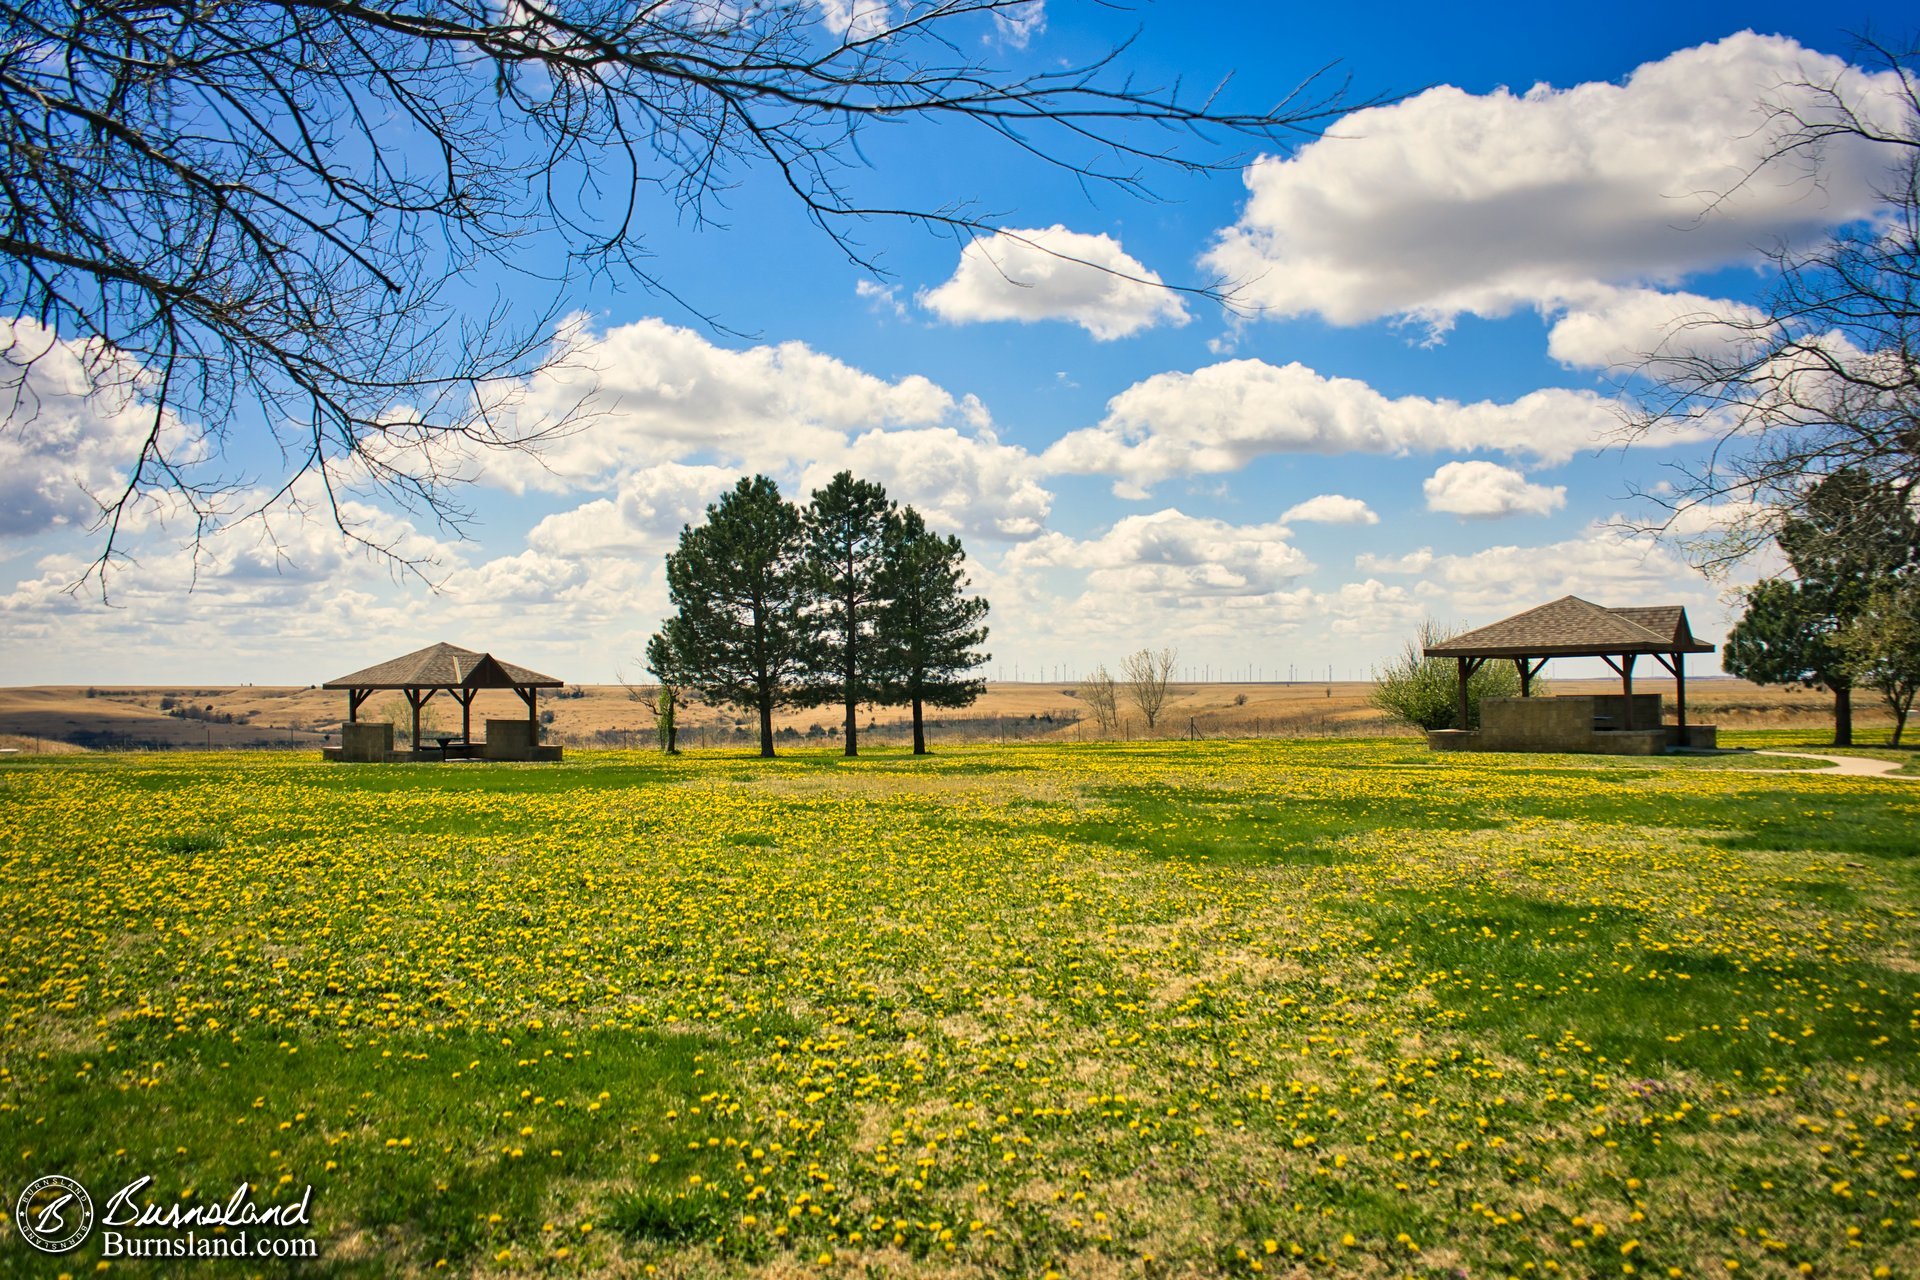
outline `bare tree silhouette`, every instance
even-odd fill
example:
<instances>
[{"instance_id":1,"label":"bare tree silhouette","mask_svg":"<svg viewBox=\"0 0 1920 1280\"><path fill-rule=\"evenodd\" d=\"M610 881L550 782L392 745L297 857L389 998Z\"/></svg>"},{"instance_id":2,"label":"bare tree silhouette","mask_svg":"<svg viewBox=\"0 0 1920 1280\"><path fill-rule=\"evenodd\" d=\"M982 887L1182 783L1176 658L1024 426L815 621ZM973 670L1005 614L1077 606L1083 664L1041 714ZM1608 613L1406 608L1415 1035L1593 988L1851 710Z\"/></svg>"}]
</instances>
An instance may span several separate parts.
<instances>
[{"instance_id":1,"label":"bare tree silhouette","mask_svg":"<svg viewBox=\"0 0 1920 1280\"><path fill-rule=\"evenodd\" d=\"M649 256L645 200L659 192L695 223L717 216L729 188L750 173L769 174L850 261L876 268L857 231L868 220L899 219L964 240L1003 228L964 196L929 206L890 202L885 178L866 179L860 139L877 126L915 119L971 125L1086 182L1149 198L1154 173L1229 167L1243 159L1222 142L1275 147L1311 134L1338 111L1340 90L1317 77L1276 105L1238 111L1214 93L1138 84L1124 72L1125 46L1093 64L1029 74L1002 73L973 53L992 20L1021 18L1027 0L910 0L860 9L837 30L811 0L732 5L715 0L308 0L212 5L179 0L4 0L0 8L0 298L9 314L1 366L17 416L34 412L31 366L57 340L81 352L95 389L135 400L151 425L119 492L102 493L97 569L102 588L134 506L161 497L207 529L219 521L319 505L345 533L394 556L396 548L342 510L345 493L372 493L459 531L468 515L458 495L487 450L521 450L588 424L564 413L523 422L508 393L520 379L568 355L559 309L520 315L486 282L517 272L552 288L593 276L680 296Z\"/></svg>"},{"instance_id":2,"label":"bare tree silhouette","mask_svg":"<svg viewBox=\"0 0 1920 1280\"><path fill-rule=\"evenodd\" d=\"M1894 91L1869 94L1855 75L1785 85L1770 110L1771 143L1761 168L1804 163L1815 173L1821 153L1838 144L1884 148L1889 174L1880 192L1885 214L1868 225L1848 227L1811 248L1776 247L1768 256L1776 279L1768 297L1754 311L1704 313L1680 319L1624 379L1632 407L1622 437L1631 440L1678 429L1704 433L1713 443L1703 463L1675 468L1676 481L1646 496L1657 513L1640 526L1665 533L1689 529L1688 512L1716 507L1722 515L1707 532L1689 537L1695 557L1709 570L1726 567L1767 545L1800 508L1809 481L1853 468L1875 477L1911 498L1920 482L1920 47L1862 39L1860 48Z\"/></svg>"}]
</instances>

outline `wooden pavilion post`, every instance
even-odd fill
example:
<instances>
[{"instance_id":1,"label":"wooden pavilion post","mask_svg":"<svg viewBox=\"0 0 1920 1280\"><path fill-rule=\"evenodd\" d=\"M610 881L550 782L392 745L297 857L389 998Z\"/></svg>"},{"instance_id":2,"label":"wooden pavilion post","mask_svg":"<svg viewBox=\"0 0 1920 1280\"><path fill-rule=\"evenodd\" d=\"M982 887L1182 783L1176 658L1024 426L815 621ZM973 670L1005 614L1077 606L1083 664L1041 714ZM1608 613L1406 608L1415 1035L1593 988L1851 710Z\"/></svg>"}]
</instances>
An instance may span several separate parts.
<instances>
[{"instance_id":1,"label":"wooden pavilion post","mask_svg":"<svg viewBox=\"0 0 1920 1280\"><path fill-rule=\"evenodd\" d=\"M1457 682L1456 727L1463 732L1469 728L1469 704L1468 685L1470 674L1468 658L1462 656L1457 659Z\"/></svg>"},{"instance_id":2,"label":"wooden pavilion post","mask_svg":"<svg viewBox=\"0 0 1920 1280\"><path fill-rule=\"evenodd\" d=\"M1670 655L1656 653L1654 656L1668 672L1674 676L1676 687L1677 726L1684 730L1687 725L1686 698L1684 666L1684 652L1677 650Z\"/></svg>"},{"instance_id":3,"label":"wooden pavilion post","mask_svg":"<svg viewBox=\"0 0 1920 1280\"><path fill-rule=\"evenodd\" d=\"M527 705L530 730L530 740L534 746L539 744L539 729L537 715L537 686L516 686L515 691Z\"/></svg>"},{"instance_id":4,"label":"wooden pavilion post","mask_svg":"<svg viewBox=\"0 0 1920 1280\"><path fill-rule=\"evenodd\" d=\"M1637 654L1622 654L1618 663L1610 655L1600 654L1601 659L1622 678L1624 703L1624 708L1619 729L1630 730L1634 725L1632 698L1632 673Z\"/></svg>"},{"instance_id":5,"label":"wooden pavilion post","mask_svg":"<svg viewBox=\"0 0 1920 1280\"><path fill-rule=\"evenodd\" d=\"M423 700L418 689L409 687L403 692L411 708L411 724L410 747L417 754L420 749L420 712Z\"/></svg>"},{"instance_id":6,"label":"wooden pavilion post","mask_svg":"<svg viewBox=\"0 0 1920 1280\"><path fill-rule=\"evenodd\" d=\"M1516 657L1514 661L1518 669L1521 686L1521 694L1523 698L1531 697L1531 683L1533 673L1529 659L1525 657Z\"/></svg>"},{"instance_id":7,"label":"wooden pavilion post","mask_svg":"<svg viewBox=\"0 0 1920 1280\"><path fill-rule=\"evenodd\" d=\"M462 707L462 743L471 744L471 709L472 703L478 692L478 688L465 688L454 693Z\"/></svg>"}]
</instances>

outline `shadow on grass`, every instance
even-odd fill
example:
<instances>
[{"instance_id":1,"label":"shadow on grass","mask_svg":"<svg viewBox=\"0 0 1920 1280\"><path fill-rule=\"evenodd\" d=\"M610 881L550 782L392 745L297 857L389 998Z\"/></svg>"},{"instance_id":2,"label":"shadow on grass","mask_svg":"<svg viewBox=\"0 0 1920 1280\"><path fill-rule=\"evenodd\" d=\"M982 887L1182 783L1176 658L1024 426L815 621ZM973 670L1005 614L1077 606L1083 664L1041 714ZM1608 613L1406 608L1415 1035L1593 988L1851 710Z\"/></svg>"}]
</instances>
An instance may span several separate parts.
<instances>
[{"instance_id":1,"label":"shadow on grass","mask_svg":"<svg viewBox=\"0 0 1920 1280\"><path fill-rule=\"evenodd\" d=\"M1920 976L1870 964L1754 958L1662 946L1655 925L1634 910L1473 893L1450 896L1400 890L1383 896L1377 906L1363 913L1383 951L1408 957L1410 979L1433 994L1436 1022L1497 1034L1517 1053L1530 1041L1551 1044L1572 1039L1614 1062L1647 1071L1662 1066L1724 1079L1733 1073L1852 1061L1910 1062L1920 1050L1920 1037L1910 1011L1920 1004Z\"/></svg>"},{"instance_id":2,"label":"shadow on grass","mask_svg":"<svg viewBox=\"0 0 1920 1280\"><path fill-rule=\"evenodd\" d=\"M1269 795L1163 786L1092 788L1085 797L1115 812L1083 811L1059 804L1060 818L1051 822L1042 817L1017 829L1030 831L1036 828L1062 839L1157 858L1230 866L1297 865L1322 866L1344 861L1349 856L1335 846L1340 839L1355 832L1379 829L1383 816L1377 801L1362 797L1291 798L1282 803ZM1388 819L1394 827L1454 831L1484 830L1504 825L1504 819L1465 797L1436 794L1421 801L1421 807L1399 809ZM969 824L977 828L1013 830L1013 825L984 820ZM1022 811L1042 815L1049 806L1038 802L1024 806Z\"/></svg>"},{"instance_id":3,"label":"shadow on grass","mask_svg":"<svg viewBox=\"0 0 1920 1280\"><path fill-rule=\"evenodd\" d=\"M52 1053L15 1072L33 1086L33 1114L8 1116L14 1150L31 1145L34 1167L78 1177L97 1203L144 1174L154 1203L224 1201L240 1183L252 1183L256 1203L292 1199L312 1183L313 1234L320 1242L319 1272L334 1275L388 1275L399 1265L422 1272L444 1258L455 1274L471 1273L507 1246L538 1255L552 1242L541 1224L556 1214L612 1215L607 1224L661 1240L706 1224L701 1198L673 1197L697 1173L707 1185L730 1168L735 1153L707 1145L698 1103L727 1087L726 1055L706 1037L639 1032L563 1034L518 1029L507 1035L407 1036L349 1049L336 1039L303 1042L129 1031L112 1052ZM101 1243L98 1233L66 1262L75 1273L92 1270ZM310 1262L261 1264L268 1272L315 1271ZM626 1190L600 1182L617 1170Z\"/></svg>"}]
</instances>

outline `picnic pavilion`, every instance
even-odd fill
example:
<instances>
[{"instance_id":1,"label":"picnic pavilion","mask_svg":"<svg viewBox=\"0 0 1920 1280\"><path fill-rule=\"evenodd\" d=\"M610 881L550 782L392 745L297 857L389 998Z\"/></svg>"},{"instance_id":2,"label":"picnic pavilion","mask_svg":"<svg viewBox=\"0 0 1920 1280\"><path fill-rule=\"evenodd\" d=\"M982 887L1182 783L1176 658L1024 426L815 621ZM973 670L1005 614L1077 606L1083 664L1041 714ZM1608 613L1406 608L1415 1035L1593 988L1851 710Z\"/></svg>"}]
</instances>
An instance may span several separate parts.
<instances>
[{"instance_id":1,"label":"picnic pavilion","mask_svg":"<svg viewBox=\"0 0 1920 1280\"><path fill-rule=\"evenodd\" d=\"M496 760L560 760L560 748L540 745L537 700L540 688L562 688L564 681L491 656L443 642L324 683L323 688L347 691L349 716L342 726L342 746L322 751L329 760L378 761L469 758ZM411 751L395 752L391 722L360 722L358 712L374 693L383 691L399 692L411 706ZM472 735L472 705L483 689L512 689L526 705L526 719L487 719L485 741L475 742ZM461 734L435 738L439 748L421 745L421 709L434 697L443 691L461 705Z\"/></svg>"},{"instance_id":2,"label":"picnic pavilion","mask_svg":"<svg viewBox=\"0 0 1920 1280\"><path fill-rule=\"evenodd\" d=\"M1429 746L1436 750L1590 752L1612 754L1657 754L1673 748L1713 748L1716 726L1688 724L1684 656L1716 651L1693 637L1684 607L1673 605L1610 608L1570 595L1424 649L1427 657L1455 658L1458 670L1456 728L1428 731ZM1599 657L1622 679L1619 695L1532 697L1532 682L1549 660L1558 657ZM1468 680L1488 661L1512 660L1520 675L1522 697L1482 699L1478 729L1469 728ZM1676 724L1665 724L1662 694L1634 694L1635 661L1651 656L1675 681Z\"/></svg>"}]
</instances>

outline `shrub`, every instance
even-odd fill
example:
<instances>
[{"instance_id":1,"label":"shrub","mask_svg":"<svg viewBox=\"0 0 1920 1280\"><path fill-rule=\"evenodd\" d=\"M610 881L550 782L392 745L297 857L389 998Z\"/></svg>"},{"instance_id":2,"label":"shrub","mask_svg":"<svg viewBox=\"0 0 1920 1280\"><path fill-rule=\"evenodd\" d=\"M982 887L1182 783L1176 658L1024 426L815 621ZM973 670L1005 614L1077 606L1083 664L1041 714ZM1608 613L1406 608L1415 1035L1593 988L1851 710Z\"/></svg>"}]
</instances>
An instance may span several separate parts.
<instances>
[{"instance_id":1,"label":"shrub","mask_svg":"<svg viewBox=\"0 0 1920 1280\"><path fill-rule=\"evenodd\" d=\"M1468 681L1469 725L1456 727L1457 703L1457 663L1453 658L1423 658L1423 649L1443 643L1460 632L1446 629L1430 620L1423 622L1417 639L1407 641L1399 658L1373 672L1375 687L1369 699L1372 705L1405 722L1426 730L1478 726L1478 705L1483 698L1519 696L1520 688L1519 672L1506 660L1489 660Z\"/></svg>"},{"instance_id":2,"label":"shrub","mask_svg":"<svg viewBox=\"0 0 1920 1280\"><path fill-rule=\"evenodd\" d=\"M410 747L419 745L411 741L412 718L411 707L403 695L395 694L368 709L363 718L373 723L384 721L395 725L395 743L404 743ZM438 700L422 705L419 721L422 741L430 738L440 727Z\"/></svg>"}]
</instances>

